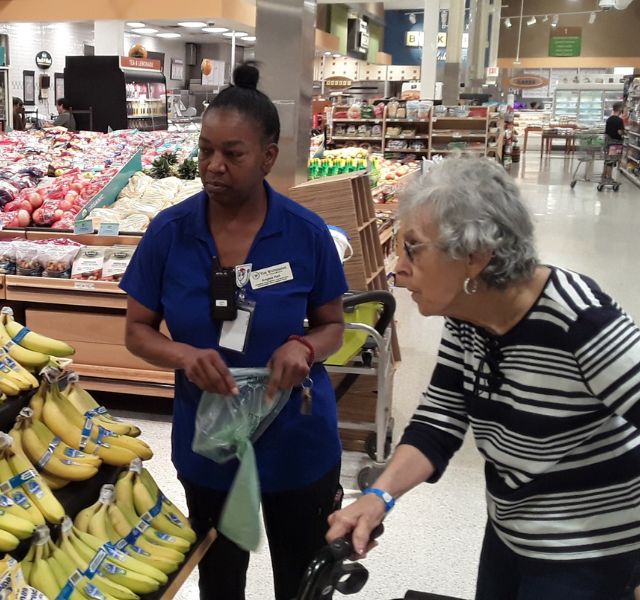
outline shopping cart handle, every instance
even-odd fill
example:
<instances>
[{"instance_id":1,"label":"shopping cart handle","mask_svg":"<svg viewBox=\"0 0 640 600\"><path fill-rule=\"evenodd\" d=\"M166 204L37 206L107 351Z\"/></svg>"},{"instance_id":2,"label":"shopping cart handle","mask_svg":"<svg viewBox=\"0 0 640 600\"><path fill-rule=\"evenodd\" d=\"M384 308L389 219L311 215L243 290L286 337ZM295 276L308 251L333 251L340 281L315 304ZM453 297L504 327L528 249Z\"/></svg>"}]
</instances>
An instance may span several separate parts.
<instances>
[{"instance_id":1,"label":"shopping cart handle","mask_svg":"<svg viewBox=\"0 0 640 600\"><path fill-rule=\"evenodd\" d=\"M369 302L378 302L382 304L382 312L377 322L374 327L382 336L393 318L395 312L396 304L395 298L391 292L383 290L372 290L365 292L357 292L343 297L343 310L349 309L361 304Z\"/></svg>"},{"instance_id":2,"label":"shopping cart handle","mask_svg":"<svg viewBox=\"0 0 640 600\"><path fill-rule=\"evenodd\" d=\"M368 571L364 566L358 563L343 564L354 552L351 536L335 539L331 544L324 547L316 556L307 569L302 581L296 600L328 600L333 598L333 592L337 590L345 595L355 594L363 588L368 579ZM384 530L381 524L372 531L370 539L374 540L382 534Z\"/></svg>"}]
</instances>

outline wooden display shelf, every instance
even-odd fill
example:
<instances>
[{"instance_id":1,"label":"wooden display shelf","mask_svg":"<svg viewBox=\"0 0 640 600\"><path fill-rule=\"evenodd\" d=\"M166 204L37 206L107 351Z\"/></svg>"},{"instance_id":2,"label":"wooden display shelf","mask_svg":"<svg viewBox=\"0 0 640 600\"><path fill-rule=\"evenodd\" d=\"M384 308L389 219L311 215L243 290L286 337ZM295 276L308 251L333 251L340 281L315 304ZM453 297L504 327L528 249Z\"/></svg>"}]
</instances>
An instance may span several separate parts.
<instances>
[{"instance_id":1,"label":"wooden display shelf","mask_svg":"<svg viewBox=\"0 0 640 600\"><path fill-rule=\"evenodd\" d=\"M39 277L29 277L14 275L6 275L4 285L4 299L9 301L83 306L118 309L126 309L126 295L115 282L90 281Z\"/></svg>"},{"instance_id":2,"label":"wooden display shelf","mask_svg":"<svg viewBox=\"0 0 640 600\"><path fill-rule=\"evenodd\" d=\"M382 136L358 136L360 135L346 136L342 135L338 136L333 135L331 139L339 141L348 140L376 141L382 141Z\"/></svg>"},{"instance_id":3,"label":"wooden display shelf","mask_svg":"<svg viewBox=\"0 0 640 600\"><path fill-rule=\"evenodd\" d=\"M118 393L136 394L169 398L174 398L174 371L166 371L135 369L103 366L74 363L72 368L81 376L83 387L90 390Z\"/></svg>"}]
</instances>

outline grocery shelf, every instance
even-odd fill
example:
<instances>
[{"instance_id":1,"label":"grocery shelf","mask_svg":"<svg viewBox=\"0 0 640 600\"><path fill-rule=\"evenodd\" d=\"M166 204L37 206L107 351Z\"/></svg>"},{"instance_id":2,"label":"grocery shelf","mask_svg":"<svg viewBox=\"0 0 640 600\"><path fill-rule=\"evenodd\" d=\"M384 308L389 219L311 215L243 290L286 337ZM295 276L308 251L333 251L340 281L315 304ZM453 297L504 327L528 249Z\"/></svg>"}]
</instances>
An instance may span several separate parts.
<instances>
[{"instance_id":1,"label":"grocery shelf","mask_svg":"<svg viewBox=\"0 0 640 600\"><path fill-rule=\"evenodd\" d=\"M91 365L74 362L73 369L81 376L83 387L89 390L116 393L147 395L157 397L174 398L174 371L167 371L136 369Z\"/></svg>"},{"instance_id":2,"label":"grocery shelf","mask_svg":"<svg viewBox=\"0 0 640 600\"><path fill-rule=\"evenodd\" d=\"M487 136L484 134L462 133L459 131L454 133L433 133L432 137L457 138L468 138L483 139ZM497 135L495 134L489 134L492 135Z\"/></svg>"},{"instance_id":3,"label":"grocery shelf","mask_svg":"<svg viewBox=\"0 0 640 600\"><path fill-rule=\"evenodd\" d=\"M379 136L361 136L355 135L353 136L332 136L331 139L334 140L370 140L381 141L383 137Z\"/></svg>"},{"instance_id":4,"label":"grocery shelf","mask_svg":"<svg viewBox=\"0 0 640 600\"><path fill-rule=\"evenodd\" d=\"M400 135L395 136L393 135L385 135L385 139L429 139L429 135L404 135L406 136Z\"/></svg>"},{"instance_id":5,"label":"grocery shelf","mask_svg":"<svg viewBox=\"0 0 640 600\"><path fill-rule=\"evenodd\" d=\"M115 282L91 281L37 277L29 277L14 275L6 275L4 285L5 299L9 301L20 301L38 303L122 309L126 309L126 295Z\"/></svg>"},{"instance_id":6,"label":"grocery shelf","mask_svg":"<svg viewBox=\"0 0 640 600\"><path fill-rule=\"evenodd\" d=\"M640 151L640 146L633 144L629 143L628 145L629 147L634 149Z\"/></svg>"},{"instance_id":7,"label":"grocery shelf","mask_svg":"<svg viewBox=\"0 0 640 600\"><path fill-rule=\"evenodd\" d=\"M427 153L430 151L427 149L421 149L423 150L405 148L403 149L397 149L385 148L385 152L392 153L405 153L409 154L414 153Z\"/></svg>"},{"instance_id":8,"label":"grocery shelf","mask_svg":"<svg viewBox=\"0 0 640 600\"><path fill-rule=\"evenodd\" d=\"M636 164L640 164L640 159L628 155L626 158L626 159L636 163Z\"/></svg>"},{"instance_id":9,"label":"grocery shelf","mask_svg":"<svg viewBox=\"0 0 640 600\"><path fill-rule=\"evenodd\" d=\"M460 117L438 116L434 116L433 119L434 122L439 121L478 121L485 122L487 118L485 117Z\"/></svg>"},{"instance_id":10,"label":"grocery shelf","mask_svg":"<svg viewBox=\"0 0 640 600\"><path fill-rule=\"evenodd\" d=\"M429 123L428 119L406 119L387 118L386 120L387 122L400 123Z\"/></svg>"},{"instance_id":11,"label":"grocery shelf","mask_svg":"<svg viewBox=\"0 0 640 600\"><path fill-rule=\"evenodd\" d=\"M636 185L640 187L640 177L637 176L632 173L628 172L628 171L623 169L622 171L621 169L621 173L630 180Z\"/></svg>"},{"instance_id":12,"label":"grocery shelf","mask_svg":"<svg viewBox=\"0 0 640 600\"><path fill-rule=\"evenodd\" d=\"M393 236L393 229L392 227L388 227L379 233L380 243L382 245L383 245L390 240Z\"/></svg>"},{"instance_id":13,"label":"grocery shelf","mask_svg":"<svg viewBox=\"0 0 640 600\"><path fill-rule=\"evenodd\" d=\"M384 118L371 118L359 119L339 118L333 118L332 121L335 122L359 122L363 123L368 122L382 122Z\"/></svg>"},{"instance_id":14,"label":"grocery shelf","mask_svg":"<svg viewBox=\"0 0 640 600\"><path fill-rule=\"evenodd\" d=\"M628 133L630 135L636 136L636 137L640 138L640 132L629 131L625 132Z\"/></svg>"}]
</instances>

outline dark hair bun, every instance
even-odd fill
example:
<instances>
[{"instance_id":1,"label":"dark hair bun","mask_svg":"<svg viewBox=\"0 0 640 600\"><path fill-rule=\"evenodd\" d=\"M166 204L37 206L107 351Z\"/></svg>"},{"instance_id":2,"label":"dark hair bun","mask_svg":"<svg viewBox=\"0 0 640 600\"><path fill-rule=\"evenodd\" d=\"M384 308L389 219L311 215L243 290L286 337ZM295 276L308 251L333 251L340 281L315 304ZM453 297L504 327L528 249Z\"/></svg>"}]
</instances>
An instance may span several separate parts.
<instances>
[{"instance_id":1,"label":"dark hair bun","mask_svg":"<svg viewBox=\"0 0 640 600\"><path fill-rule=\"evenodd\" d=\"M247 62L240 65L234 69L233 76L234 85L241 88L252 89L256 91L260 73L255 63L251 62Z\"/></svg>"}]
</instances>

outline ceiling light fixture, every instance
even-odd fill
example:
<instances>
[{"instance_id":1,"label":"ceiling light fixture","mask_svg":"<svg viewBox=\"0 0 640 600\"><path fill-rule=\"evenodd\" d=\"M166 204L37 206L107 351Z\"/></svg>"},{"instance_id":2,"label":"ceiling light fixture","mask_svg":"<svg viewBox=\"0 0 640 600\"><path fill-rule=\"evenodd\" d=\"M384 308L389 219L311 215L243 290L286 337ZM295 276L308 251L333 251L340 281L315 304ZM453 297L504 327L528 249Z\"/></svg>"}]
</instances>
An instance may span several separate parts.
<instances>
[{"instance_id":1,"label":"ceiling light fixture","mask_svg":"<svg viewBox=\"0 0 640 600\"><path fill-rule=\"evenodd\" d=\"M178 22L178 25L187 28L201 28L206 27L207 23L202 22L198 21L187 21L185 22Z\"/></svg>"},{"instance_id":2,"label":"ceiling light fixture","mask_svg":"<svg viewBox=\"0 0 640 600\"><path fill-rule=\"evenodd\" d=\"M334 57L332 58L341 58L342 55L338 53L334 53L332 56Z\"/></svg>"},{"instance_id":3,"label":"ceiling light fixture","mask_svg":"<svg viewBox=\"0 0 640 600\"><path fill-rule=\"evenodd\" d=\"M324 54L325 56L329 56L333 53L330 51L325 51Z\"/></svg>"},{"instance_id":4,"label":"ceiling light fixture","mask_svg":"<svg viewBox=\"0 0 640 600\"><path fill-rule=\"evenodd\" d=\"M588 20L589 24L594 24L596 20L596 14L595 12L591 12Z\"/></svg>"},{"instance_id":5,"label":"ceiling light fixture","mask_svg":"<svg viewBox=\"0 0 640 600\"><path fill-rule=\"evenodd\" d=\"M173 39L182 37L180 33L166 32L162 32L157 34L157 37L168 39Z\"/></svg>"},{"instance_id":6,"label":"ceiling light fixture","mask_svg":"<svg viewBox=\"0 0 640 600\"><path fill-rule=\"evenodd\" d=\"M126 25L132 28L143 28L146 26L145 23L139 22L127 22Z\"/></svg>"},{"instance_id":7,"label":"ceiling light fixture","mask_svg":"<svg viewBox=\"0 0 640 600\"><path fill-rule=\"evenodd\" d=\"M556 14L552 16L551 26L554 27L554 28L558 26L559 20L559 15Z\"/></svg>"},{"instance_id":8,"label":"ceiling light fixture","mask_svg":"<svg viewBox=\"0 0 640 600\"><path fill-rule=\"evenodd\" d=\"M544 15L543 19L541 20L546 23L547 22L549 21L549 15Z\"/></svg>"},{"instance_id":9,"label":"ceiling light fixture","mask_svg":"<svg viewBox=\"0 0 640 600\"><path fill-rule=\"evenodd\" d=\"M228 31L229 31L229 29L224 27L204 27L203 29L202 27L202 32L209 33L224 33Z\"/></svg>"},{"instance_id":10,"label":"ceiling light fixture","mask_svg":"<svg viewBox=\"0 0 640 600\"><path fill-rule=\"evenodd\" d=\"M535 16L531 16L527 21L527 26L532 26L532 25L536 24L537 20Z\"/></svg>"},{"instance_id":11,"label":"ceiling light fixture","mask_svg":"<svg viewBox=\"0 0 640 600\"><path fill-rule=\"evenodd\" d=\"M412 12L408 14L409 22L412 24L416 24L417 20L416 14Z\"/></svg>"},{"instance_id":12,"label":"ceiling light fixture","mask_svg":"<svg viewBox=\"0 0 640 600\"><path fill-rule=\"evenodd\" d=\"M512 27L512 23L510 18L508 17L507 17L504 22L504 24L506 28L510 28Z\"/></svg>"},{"instance_id":13,"label":"ceiling light fixture","mask_svg":"<svg viewBox=\"0 0 640 600\"><path fill-rule=\"evenodd\" d=\"M256 40L256 36L255 36L250 35L241 37L242 42L243 41L250 42L255 42Z\"/></svg>"},{"instance_id":14,"label":"ceiling light fixture","mask_svg":"<svg viewBox=\"0 0 640 600\"><path fill-rule=\"evenodd\" d=\"M234 31L230 31L222 35L225 37L231 38L236 37L240 38L248 35L248 33L246 32L238 31L232 32Z\"/></svg>"},{"instance_id":15,"label":"ceiling light fixture","mask_svg":"<svg viewBox=\"0 0 640 600\"><path fill-rule=\"evenodd\" d=\"M158 33L158 30L153 28L148 27L144 27L142 28L138 28L132 29L132 32L138 34L150 35Z\"/></svg>"}]
</instances>

